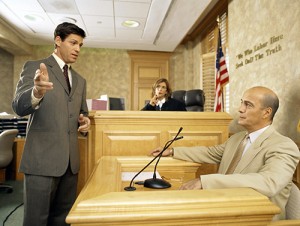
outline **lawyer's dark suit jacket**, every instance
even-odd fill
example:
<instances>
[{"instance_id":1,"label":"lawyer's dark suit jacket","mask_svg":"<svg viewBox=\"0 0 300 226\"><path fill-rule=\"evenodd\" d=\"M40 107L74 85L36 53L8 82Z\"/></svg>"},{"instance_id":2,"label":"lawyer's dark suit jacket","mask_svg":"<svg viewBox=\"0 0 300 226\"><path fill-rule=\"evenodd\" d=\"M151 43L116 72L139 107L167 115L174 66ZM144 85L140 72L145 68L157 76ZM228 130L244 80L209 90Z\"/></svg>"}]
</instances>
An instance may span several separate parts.
<instances>
[{"instance_id":1,"label":"lawyer's dark suit jacket","mask_svg":"<svg viewBox=\"0 0 300 226\"><path fill-rule=\"evenodd\" d=\"M275 219L285 219L285 207L290 193L292 177L300 158L299 150L296 144L290 139L276 132L272 124L253 142L238 164L233 174L229 175L224 175L228 168L240 142L245 137L245 132L238 133L230 137L224 144L211 147L182 147L174 148L174 158L203 163L215 163L220 164L219 169L217 174L202 175L201 178L203 189L214 189L240 187L249 187L254 189L266 196L281 208L281 214L276 216Z\"/></svg>"},{"instance_id":2,"label":"lawyer's dark suit jacket","mask_svg":"<svg viewBox=\"0 0 300 226\"><path fill-rule=\"evenodd\" d=\"M72 88L70 94L61 69L52 55L45 59L37 61L30 61L25 63L16 91L12 106L15 112L20 116L29 116L26 140L20 167L20 171L27 174L50 176L60 176L65 173L69 163L73 173L78 173L80 161L79 161L78 138L78 118L81 113L88 117L88 110L86 102L86 81L77 73L71 69L72 77ZM38 109L33 109L31 102L31 95L33 87L33 79L35 75L35 71L40 67L40 63L45 63L49 76L49 81L53 83L53 90L46 92L42 100Z\"/></svg>"},{"instance_id":3,"label":"lawyer's dark suit jacket","mask_svg":"<svg viewBox=\"0 0 300 226\"><path fill-rule=\"evenodd\" d=\"M150 103L146 104L144 108L140 110L144 111L148 110L149 111L160 111L158 110L165 111L186 111L185 104L177 100L172 98L168 98L164 104L162 106L160 110L158 106L152 106Z\"/></svg>"}]
</instances>

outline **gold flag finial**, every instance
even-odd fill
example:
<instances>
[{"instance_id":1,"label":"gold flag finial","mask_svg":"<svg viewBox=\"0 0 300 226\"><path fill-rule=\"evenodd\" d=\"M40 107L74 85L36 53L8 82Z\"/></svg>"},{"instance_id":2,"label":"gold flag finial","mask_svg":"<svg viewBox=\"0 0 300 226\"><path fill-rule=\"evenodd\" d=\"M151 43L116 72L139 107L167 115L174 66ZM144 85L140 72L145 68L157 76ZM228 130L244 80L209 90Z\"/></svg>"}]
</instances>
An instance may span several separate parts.
<instances>
[{"instance_id":1,"label":"gold flag finial","mask_svg":"<svg viewBox=\"0 0 300 226\"><path fill-rule=\"evenodd\" d=\"M216 21L217 21L217 24L219 28L220 26L220 19L218 14Z\"/></svg>"}]
</instances>

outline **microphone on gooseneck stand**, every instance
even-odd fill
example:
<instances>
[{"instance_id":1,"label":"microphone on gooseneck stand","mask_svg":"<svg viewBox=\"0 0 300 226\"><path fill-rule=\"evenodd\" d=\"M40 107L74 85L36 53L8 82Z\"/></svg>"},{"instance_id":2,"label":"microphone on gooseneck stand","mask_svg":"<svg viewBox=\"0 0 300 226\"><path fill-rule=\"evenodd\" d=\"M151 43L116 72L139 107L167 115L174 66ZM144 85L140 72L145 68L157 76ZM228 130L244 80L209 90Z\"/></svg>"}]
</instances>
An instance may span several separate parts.
<instances>
[{"instance_id":1,"label":"microphone on gooseneck stand","mask_svg":"<svg viewBox=\"0 0 300 226\"><path fill-rule=\"evenodd\" d=\"M160 158L165 150L176 140L182 139L184 137L178 137L179 133L182 131L182 127L181 127L178 132L174 138L174 139L168 141L165 145L161 152L156 156L141 170L133 177L131 181L129 186L124 188L124 190L129 191L133 191L137 189L133 186L132 186L134 179L150 165L155 159ZM155 166L153 178L156 177L155 170L156 172L156 167L158 163L159 160L158 160ZM151 180L153 179L149 179L147 180ZM155 180L159 180L161 179L157 179ZM170 184L169 188L171 186ZM144 186L146 187L145 184Z\"/></svg>"},{"instance_id":2,"label":"microphone on gooseneck stand","mask_svg":"<svg viewBox=\"0 0 300 226\"><path fill-rule=\"evenodd\" d=\"M155 166L154 169L153 178L145 180L144 183L144 187L150 188L161 189L167 188L171 187L171 184L168 182L162 179L156 178L156 170L158 163L159 162L161 157L163 153L174 141L179 140L183 138L183 136L178 137L183 128L181 127L176 135L173 139L166 143L165 147L163 149L159 154L158 156L159 156Z\"/></svg>"}]
</instances>

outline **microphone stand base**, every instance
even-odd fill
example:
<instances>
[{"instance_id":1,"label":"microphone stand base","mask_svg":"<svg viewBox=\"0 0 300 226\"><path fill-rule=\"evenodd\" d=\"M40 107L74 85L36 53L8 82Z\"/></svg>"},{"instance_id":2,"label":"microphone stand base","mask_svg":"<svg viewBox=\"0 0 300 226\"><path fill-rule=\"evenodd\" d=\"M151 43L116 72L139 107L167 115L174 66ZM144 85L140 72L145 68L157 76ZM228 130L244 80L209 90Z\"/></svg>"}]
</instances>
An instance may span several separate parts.
<instances>
[{"instance_id":1,"label":"microphone stand base","mask_svg":"<svg viewBox=\"0 0 300 226\"><path fill-rule=\"evenodd\" d=\"M125 187L124 190L127 191L132 191L136 190L136 188L131 186L127 187Z\"/></svg>"},{"instance_id":2,"label":"microphone stand base","mask_svg":"<svg viewBox=\"0 0 300 226\"><path fill-rule=\"evenodd\" d=\"M150 179L148 179L144 181L144 187L158 189L163 189L171 187L171 184L168 182L162 179L152 178Z\"/></svg>"}]
</instances>

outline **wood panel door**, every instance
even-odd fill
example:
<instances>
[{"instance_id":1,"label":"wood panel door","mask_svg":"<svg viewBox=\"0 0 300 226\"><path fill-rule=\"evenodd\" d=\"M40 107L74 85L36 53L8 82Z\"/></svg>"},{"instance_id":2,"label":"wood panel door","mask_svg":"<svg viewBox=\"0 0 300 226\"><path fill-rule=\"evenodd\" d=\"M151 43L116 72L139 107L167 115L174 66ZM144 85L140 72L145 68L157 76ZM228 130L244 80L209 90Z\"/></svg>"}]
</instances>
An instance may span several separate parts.
<instances>
[{"instance_id":1,"label":"wood panel door","mask_svg":"<svg viewBox=\"0 0 300 226\"><path fill-rule=\"evenodd\" d=\"M142 109L147 102L151 99L152 86L155 81L160 78L164 78L169 79L169 60L171 53L161 52L155 52L133 51L129 51L128 53L131 59L131 77L132 75L131 82L131 110L138 110Z\"/></svg>"}]
</instances>

